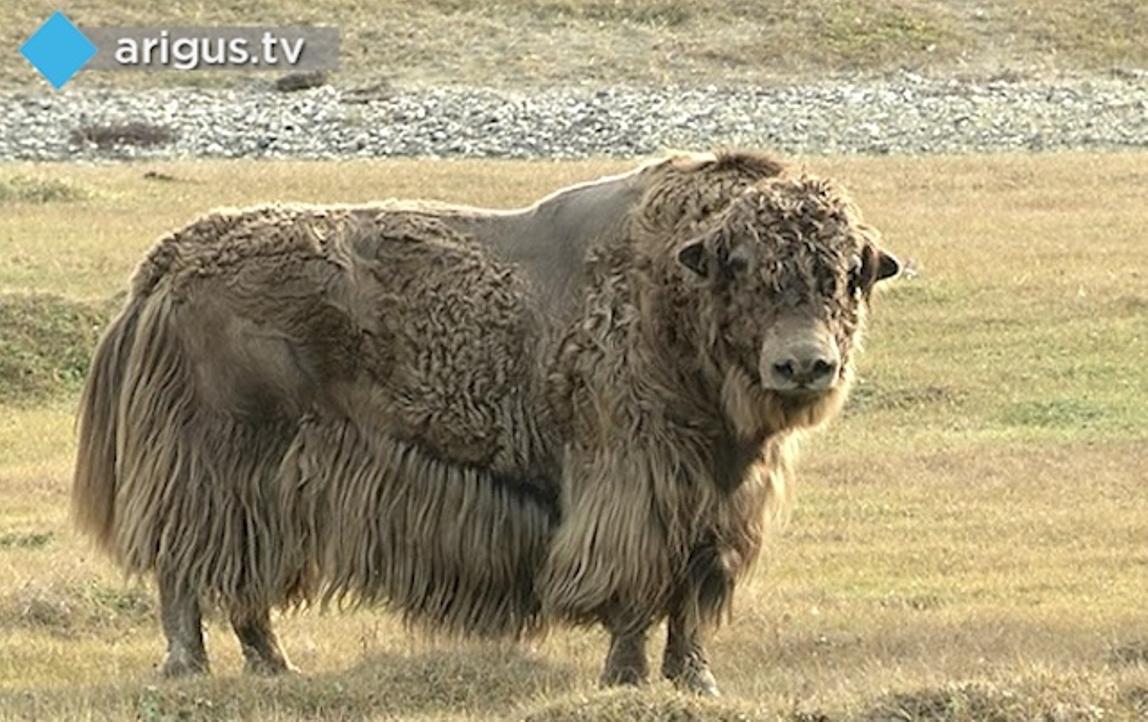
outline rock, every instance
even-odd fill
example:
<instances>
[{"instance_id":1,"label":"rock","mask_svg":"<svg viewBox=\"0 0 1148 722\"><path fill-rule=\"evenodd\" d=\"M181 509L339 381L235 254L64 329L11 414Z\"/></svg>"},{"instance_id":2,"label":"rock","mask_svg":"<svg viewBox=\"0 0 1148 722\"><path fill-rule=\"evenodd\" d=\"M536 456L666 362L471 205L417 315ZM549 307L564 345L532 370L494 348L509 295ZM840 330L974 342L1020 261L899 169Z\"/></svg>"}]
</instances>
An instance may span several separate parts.
<instances>
[{"instance_id":1,"label":"rock","mask_svg":"<svg viewBox=\"0 0 1148 722\"><path fill-rule=\"evenodd\" d=\"M328 85L299 96L285 95L254 84L240 89L163 88L140 90L72 89L48 98L21 92L0 92L0 104L9 111L0 115L0 161L103 159L125 156L124 143L69 142L70 129L123 126L134 123L168 129L167 143L133 145L131 157L275 157L330 158L346 156L545 157L629 156L656 152L668 147L702 149L732 145L767 148L790 154L861 153L950 153L1147 147L1148 80L1125 77L1039 81L995 78L988 81L937 79L906 73L882 80L852 78L781 86L548 88L528 92L469 87L447 87L423 90L340 88Z\"/></svg>"},{"instance_id":2,"label":"rock","mask_svg":"<svg viewBox=\"0 0 1148 722\"><path fill-rule=\"evenodd\" d=\"M327 74L322 71L314 71L310 72L303 72L289 73L278 78L273 85L276 91L288 93L319 87L326 85L328 81Z\"/></svg>"}]
</instances>

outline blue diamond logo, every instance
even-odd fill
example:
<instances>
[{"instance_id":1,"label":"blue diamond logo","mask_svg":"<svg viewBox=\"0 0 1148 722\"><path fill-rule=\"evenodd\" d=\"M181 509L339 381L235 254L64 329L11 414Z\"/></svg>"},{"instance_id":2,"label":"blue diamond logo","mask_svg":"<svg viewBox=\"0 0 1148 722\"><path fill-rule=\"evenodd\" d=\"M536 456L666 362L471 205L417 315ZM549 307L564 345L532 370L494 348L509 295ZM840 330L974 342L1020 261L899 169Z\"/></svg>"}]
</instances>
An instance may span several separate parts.
<instances>
[{"instance_id":1,"label":"blue diamond logo","mask_svg":"<svg viewBox=\"0 0 1148 722\"><path fill-rule=\"evenodd\" d=\"M57 10L21 47L21 54L58 90L74 76L97 52L96 46L65 16Z\"/></svg>"}]
</instances>

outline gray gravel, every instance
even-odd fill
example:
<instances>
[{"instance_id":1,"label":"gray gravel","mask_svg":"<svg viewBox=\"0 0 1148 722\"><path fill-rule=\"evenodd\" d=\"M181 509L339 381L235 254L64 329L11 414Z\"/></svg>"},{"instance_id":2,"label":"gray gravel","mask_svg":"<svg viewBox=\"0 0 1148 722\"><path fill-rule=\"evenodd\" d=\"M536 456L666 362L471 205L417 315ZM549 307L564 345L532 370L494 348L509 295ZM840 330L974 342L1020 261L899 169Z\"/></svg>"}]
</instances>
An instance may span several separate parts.
<instances>
[{"instance_id":1,"label":"gray gravel","mask_svg":"<svg viewBox=\"0 0 1148 722\"><path fill-rule=\"evenodd\" d=\"M953 153L1025 150L1142 148L1148 146L1148 78L1136 77L1054 81L980 82L929 79L907 74L887 80L751 87L556 89L518 92L476 88L366 91L328 86L284 95L262 86L221 90L178 88L141 91L72 89L59 93L0 92L0 160L60 160L145 157L280 157L319 158L365 156L577 157L599 155L633 156L675 148L697 149L723 145L747 145L796 154L865 153ZM104 149L72 140L73 132L84 126L134 122L154 123L175 130L176 141L155 148L119 147Z\"/></svg>"}]
</instances>

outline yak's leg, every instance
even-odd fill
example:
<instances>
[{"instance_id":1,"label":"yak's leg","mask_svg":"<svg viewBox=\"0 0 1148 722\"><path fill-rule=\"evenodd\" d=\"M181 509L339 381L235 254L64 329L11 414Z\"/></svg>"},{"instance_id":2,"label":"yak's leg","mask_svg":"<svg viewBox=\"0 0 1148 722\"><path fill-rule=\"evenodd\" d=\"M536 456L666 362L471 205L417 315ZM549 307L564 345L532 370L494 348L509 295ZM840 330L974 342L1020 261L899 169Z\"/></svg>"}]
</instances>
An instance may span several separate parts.
<instances>
[{"instance_id":1,"label":"yak's leg","mask_svg":"<svg viewBox=\"0 0 1148 722\"><path fill-rule=\"evenodd\" d=\"M733 580L728 570L721 561L717 549L711 544L702 544L692 550L687 575L670 603L666 645L663 660L663 675L680 689L702 695L715 696L720 694L715 679L709 668L705 647L709 632L733 590Z\"/></svg>"},{"instance_id":2,"label":"yak's leg","mask_svg":"<svg viewBox=\"0 0 1148 722\"><path fill-rule=\"evenodd\" d=\"M240 642L245 660L245 668L248 673L271 676L296 671L286 657L271 626L270 610L264 609L257 612L243 611L232 611L230 618L233 629Z\"/></svg>"},{"instance_id":3,"label":"yak's leg","mask_svg":"<svg viewBox=\"0 0 1148 722\"><path fill-rule=\"evenodd\" d=\"M161 622L167 642L167 651L161 670L165 677L175 677L207 673L209 667L204 645L201 614L198 596L195 592L181 587L171 575L160 573L158 577Z\"/></svg>"},{"instance_id":4,"label":"yak's leg","mask_svg":"<svg viewBox=\"0 0 1148 722\"><path fill-rule=\"evenodd\" d=\"M646 648L648 633L648 625L635 630L631 629L621 630L607 623L611 636L610 645L601 678L601 684L605 686L626 685L641 685L648 681L648 665Z\"/></svg>"},{"instance_id":5,"label":"yak's leg","mask_svg":"<svg viewBox=\"0 0 1148 722\"><path fill-rule=\"evenodd\" d=\"M693 604L681 603L672 610L667 627L667 640L663 661L663 675L681 690L707 696L717 696L719 692L715 679L709 668L704 647L706 627Z\"/></svg>"}]
</instances>

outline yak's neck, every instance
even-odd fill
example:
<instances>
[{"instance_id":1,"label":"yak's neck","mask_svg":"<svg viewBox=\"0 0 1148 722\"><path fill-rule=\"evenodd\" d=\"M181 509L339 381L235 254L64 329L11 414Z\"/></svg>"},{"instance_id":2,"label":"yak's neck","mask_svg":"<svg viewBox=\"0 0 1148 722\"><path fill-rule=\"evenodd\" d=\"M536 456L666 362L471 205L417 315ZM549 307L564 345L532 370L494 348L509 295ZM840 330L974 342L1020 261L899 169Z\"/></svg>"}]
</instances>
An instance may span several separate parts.
<instances>
[{"instance_id":1,"label":"yak's neck","mask_svg":"<svg viewBox=\"0 0 1148 722\"><path fill-rule=\"evenodd\" d=\"M759 432L750 437L743 436L727 424L722 424L710 436L707 452L713 483L722 491L727 493L735 491L749 476L753 467L764 458L770 437L764 432Z\"/></svg>"},{"instance_id":2,"label":"yak's neck","mask_svg":"<svg viewBox=\"0 0 1148 722\"><path fill-rule=\"evenodd\" d=\"M729 349L724 348L720 333L711 333L709 329L718 321L709 316L710 308L702 296L707 290L691 283L672 268L658 278L656 271L651 274L649 286L639 293L643 307L639 317L646 326L640 335L648 348L636 357L651 360L650 367L636 372L647 378L658 374L661 387L669 391L673 399L668 405L670 420L693 440L712 475L713 482L724 491L733 491L747 478L751 470L764 456L771 439L784 437L788 429L771 426L765 411L768 400L749 373L737 366Z\"/></svg>"}]
</instances>

